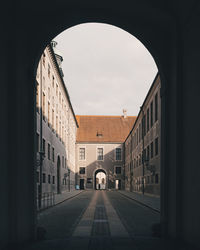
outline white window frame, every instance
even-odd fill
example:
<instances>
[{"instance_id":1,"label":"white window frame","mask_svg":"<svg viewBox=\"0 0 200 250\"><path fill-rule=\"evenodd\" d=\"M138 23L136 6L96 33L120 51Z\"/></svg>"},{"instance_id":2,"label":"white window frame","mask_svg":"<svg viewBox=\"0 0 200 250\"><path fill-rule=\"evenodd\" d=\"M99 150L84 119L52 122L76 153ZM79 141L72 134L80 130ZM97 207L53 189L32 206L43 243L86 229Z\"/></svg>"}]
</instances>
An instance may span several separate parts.
<instances>
[{"instance_id":1,"label":"white window frame","mask_svg":"<svg viewBox=\"0 0 200 250\"><path fill-rule=\"evenodd\" d=\"M120 162L123 160L122 157L122 147L119 146L115 148L115 161ZM117 149L121 149L121 160L117 160L117 156L116 158L117 155L117 151L116 153Z\"/></svg>"},{"instance_id":2,"label":"white window frame","mask_svg":"<svg viewBox=\"0 0 200 250\"><path fill-rule=\"evenodd\" d=\"M96 160L101 162L104 161L104 147L102 146L96 146ZM103 159L102 160L98 160L98 150L99 148L103 149Z\"/></svg>"},{"instance_id":3,"label":"white window frame","mask_svg":"<svg viewBox=\"0 0 200 250\"><path fill-rule=\"evenodd\" d=\"M86 161L86 146L79 146L78 149L78 157L79 161ZM83 148L85 149L85 159L80 159L80 149Z\"/></svg>"}]
</instances>

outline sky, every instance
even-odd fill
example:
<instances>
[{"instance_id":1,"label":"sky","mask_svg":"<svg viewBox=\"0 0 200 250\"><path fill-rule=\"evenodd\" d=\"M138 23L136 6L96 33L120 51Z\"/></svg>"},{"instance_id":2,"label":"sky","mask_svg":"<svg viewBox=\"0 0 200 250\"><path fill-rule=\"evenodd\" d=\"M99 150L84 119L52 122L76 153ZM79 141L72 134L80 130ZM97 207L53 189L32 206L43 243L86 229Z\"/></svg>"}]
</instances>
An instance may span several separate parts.
<instances>
[{"instance_id":1,"label":"sky","mask_svg":"<svg viewBox=\"0 0 200 250\"><path fill-rule=\"evenodd\" d=\"M122 109L127 109L127 115L137 115L142 104L158 70L154 61L151 55L141 42L129 33L115 26L98 23L85 23L69 28L57 36L54 40L58 42L57 48L63 57L62 67L64 74L64 80L69 93L73 108L76 115L123 115Z\"/></svg>"}]
</instances>

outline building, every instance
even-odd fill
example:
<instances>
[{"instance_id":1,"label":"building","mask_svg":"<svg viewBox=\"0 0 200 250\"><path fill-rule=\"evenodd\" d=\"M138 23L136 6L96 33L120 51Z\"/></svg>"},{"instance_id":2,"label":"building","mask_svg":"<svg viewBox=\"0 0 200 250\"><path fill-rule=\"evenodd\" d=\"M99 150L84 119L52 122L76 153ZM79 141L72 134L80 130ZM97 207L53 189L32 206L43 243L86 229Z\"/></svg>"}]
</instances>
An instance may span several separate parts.
<instances>
[{"instance_id":1,"label":"building","mask_svg":"<svg viewBox=\"0 0 200 250\"><path fill-rule=\"evenodd\" d=\"M79 126L77 131L76 148L77 179L76 180L77 185L79 185L81 189L119 189L124 188L124 179L125 175L123 165L124 167L124 141L128 135L136 119L134 116L127 116L125 110L123 116L88 116L80 115L76 116Z\"/></svg>"},{"instance_id":2,"label":"building","mask_svg":"<svg viewBox=\"0 0 200 250\"><path fill-rule=\"evenodd\" d=\"M161 105L160 92L161 84L159 75L157 74L153 83L145 99L135 122L128 136L125 141L125 189L127 190L158 195L160 195L160 159L161 127Z\"/></svg>"},{"instance_id":3,"label":"building","mask_svg":"<svg viewBox=\"0 0 200 250\"><path fill-rule=\"evenodd\" d=\"M75 116L68 92L63 79L62 64L63 59L56 47L57 43L53 41L45 49L38 65L36 80L36 116L37 126L36 131L37 161L37 187L38 201L41 199L40 195L59 193L66 190L70 191L74 189L76 185L83 189L124 189L132 191L149 193L159 195L160 191L160 122L161 112L160 97L159 93L160 89L160 80L159 75L157 75L145 99L138 116L127 116L125 109L122 116L89 116L79 115Z\"/></svg>"},{"instance_id":4,"label":"building","mask_svg":"<svg viewBox=\"0 0 200 250\"><path fill-rule=\"evenodd\" d=\"M75 188L75 146L77 126L78 126L76 119L64 81L61 65L63 59L59 52L56 49L56 42L51 42L44 51L38 65L36 80L36 118L37 126L36 130L37 172L37 194L56 193L60 193L65 190L70 190Z\"/></svg>"}]
</instances>

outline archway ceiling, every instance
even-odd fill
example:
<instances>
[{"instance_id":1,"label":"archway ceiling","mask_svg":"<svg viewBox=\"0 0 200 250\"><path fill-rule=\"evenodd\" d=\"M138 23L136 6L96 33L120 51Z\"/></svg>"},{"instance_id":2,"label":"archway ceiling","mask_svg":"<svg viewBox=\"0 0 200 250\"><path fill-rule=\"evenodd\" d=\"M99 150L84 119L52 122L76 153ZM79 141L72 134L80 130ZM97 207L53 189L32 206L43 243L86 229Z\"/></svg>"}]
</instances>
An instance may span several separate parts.
<instances>
[{"instance_id":1,"label":"archway ceiling","mask_svg":"<svg viewBox=\"0 0 200 250\"><path fill-rule=\"evenodd\" d=\"M155 0L130 0L123 2L124 1L106 0L101 0L97 1L89 0L81 1L83 0L60 0L56 1L50 0L38 0L30 1L22 0L18 2L17 7L21 10L25 10L24 14L32 12L33 14L37 13L41 13L46 16L50 15L54 12L54 15L66 15L64 14L78 9L83 11L87 9L93 9L102 11L106 11L105 10L122 14L123 13L134 15L142 14L143 18L153 17L154 14L174 17L178 17L180 21L184 22L196 11L199 4L199 0L189 0L191 1L183 0L182 1L176 0L169 0L165 1Z\"/></svg>"}]
</instances>

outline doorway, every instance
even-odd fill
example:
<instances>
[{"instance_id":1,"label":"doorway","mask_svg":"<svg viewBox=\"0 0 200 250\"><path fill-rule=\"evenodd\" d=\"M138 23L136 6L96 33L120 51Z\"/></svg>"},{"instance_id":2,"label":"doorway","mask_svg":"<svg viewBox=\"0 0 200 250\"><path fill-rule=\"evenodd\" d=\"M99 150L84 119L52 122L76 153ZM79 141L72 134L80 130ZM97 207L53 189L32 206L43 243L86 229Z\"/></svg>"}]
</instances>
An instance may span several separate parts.
<instances>
[{"instance_id":1,"label":"doorway","mask_svg":"<svg viewBox=\"0 0 200 250\"><path fill-rule=\"evenodd\" d=\"M84 179L80 179L80 189L83 190L84 188Z\"/></svg>"},{"instance_id":2,"label":"doorway","mask_svg":"<svg viewBox=\"0 0 200 250\"><path fill-rule=\"evenodd\" d=\"M115 181L115 189L117 190L121 190L121 181L122 180L118 179L116 180Z\"/></svg>"},{"instance_id":3,"label":"doorway","mask_svg":"<svg viewBox=\"0 0 200 250\"><path fill-rule=\"evenodd\" d=\"M104 170L97 170L95 174L95 189L98 190L105 190L106 188L106 174Z\"/></svg>"}]
</instances>

